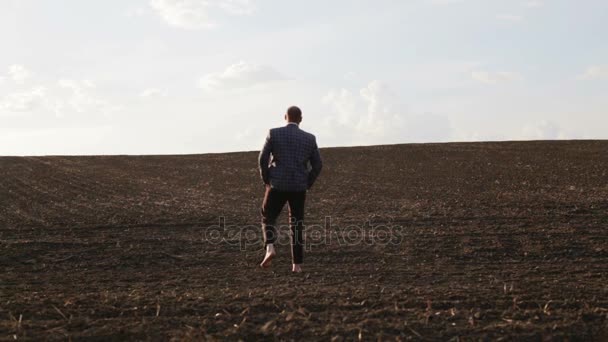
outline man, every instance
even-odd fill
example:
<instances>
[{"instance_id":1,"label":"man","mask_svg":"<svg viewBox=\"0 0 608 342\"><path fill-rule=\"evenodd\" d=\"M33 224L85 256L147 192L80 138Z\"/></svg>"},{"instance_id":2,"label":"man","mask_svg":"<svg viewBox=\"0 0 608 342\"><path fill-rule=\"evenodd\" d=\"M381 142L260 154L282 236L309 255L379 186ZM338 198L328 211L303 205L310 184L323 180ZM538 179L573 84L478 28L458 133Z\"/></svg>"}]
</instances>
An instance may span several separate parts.
<instances>
[{"instance_id":1,"label":"man","mask_svg":"<svg viewBox=\"0 0 608 342\"><path fill-rule=\"evenodd\" d=\"M259 163L260 173L266 189L261 211L262 217L262 227L266 252L260 267L265 268L270 267L272 259L276 254L274 246L277 235L275 228L276 220L286 202L289 207L292 255L292 272L302 272L301 265L303 261L303 224L305 199L307 190L311 188L321 171L322 163L315 136L300 129L299 125L302 120L302 112L298 107L292 106L287 111L285 118L287 125L283 127L271 129L268 134L263 148L259 155Z\"/></svg>"}]
</instances>

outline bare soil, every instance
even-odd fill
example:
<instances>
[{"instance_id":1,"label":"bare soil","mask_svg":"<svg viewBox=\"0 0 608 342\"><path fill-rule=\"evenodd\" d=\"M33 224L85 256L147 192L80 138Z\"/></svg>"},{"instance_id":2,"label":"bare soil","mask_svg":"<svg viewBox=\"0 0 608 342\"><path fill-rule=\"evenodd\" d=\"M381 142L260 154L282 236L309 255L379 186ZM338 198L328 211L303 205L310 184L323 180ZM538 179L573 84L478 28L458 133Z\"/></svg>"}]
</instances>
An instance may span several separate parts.
<instances>
[{"instance_id":1,"label":"bare soil","mask_svg":"<svg viewBox=\"0 0 608 342\"><path fill-rule=\"evenodd\" d=\"M459 340L608 340L608 141L562 141L428 144L322 149L325 169L307 200L307 249L303 274L290 273L290 246L281 243L271 271L257 268L263 256L259 212L263 191L256 168L257 152L172 156L100 156L0 157L0 340L55 340L78 339L101 340L257 340ZM287 239L288 228L281 229Z\"/></svg>"}]
</instances>

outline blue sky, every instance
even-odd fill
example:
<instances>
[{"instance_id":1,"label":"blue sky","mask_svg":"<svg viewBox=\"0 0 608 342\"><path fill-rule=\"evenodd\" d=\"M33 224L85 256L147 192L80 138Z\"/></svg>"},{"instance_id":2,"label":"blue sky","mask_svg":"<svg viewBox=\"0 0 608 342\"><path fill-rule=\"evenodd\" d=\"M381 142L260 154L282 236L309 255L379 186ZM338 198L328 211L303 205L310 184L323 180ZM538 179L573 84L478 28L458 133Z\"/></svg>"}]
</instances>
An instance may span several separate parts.
<instances>
[{"instance_id":1,"label":"blue sky","mask_svg":"<svg viewBox=\"0 0 608 342\"><path fill-rule=\"evenodd\" d=\"M305 113L302 128L315 133L321 146L424 142L546 139L607 139L608 123L608 3L604 1L526 0L296 1L258 0L117 0L95 1L65 0L1 0L0 5L0 137L0 155L83 154L149 154L217 152L260 149L268 128L282 125L282 113L291 104L299 105Z\"/></svg>"}]
</instances>

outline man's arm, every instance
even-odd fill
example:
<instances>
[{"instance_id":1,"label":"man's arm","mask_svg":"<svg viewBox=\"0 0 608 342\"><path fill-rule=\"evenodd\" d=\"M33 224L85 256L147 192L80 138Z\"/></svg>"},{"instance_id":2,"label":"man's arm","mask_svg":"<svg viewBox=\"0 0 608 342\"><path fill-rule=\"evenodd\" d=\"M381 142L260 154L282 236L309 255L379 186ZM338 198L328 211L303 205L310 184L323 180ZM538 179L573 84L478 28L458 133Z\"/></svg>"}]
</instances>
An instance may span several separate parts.
<instances>
[{"instance_id":1,"label":"man's arm","mask_svg":"<svg viewBox=\"0 0 608 342\"><path fill-rule=\"evenodd\" d=\"M258 158L260 174L264 184L270 184L269 176L268 176L270 156L272 151L272 142L271 135L270 131L269 131L264 144L263 148L260 153Z\"/></svg>"},{"instance_id":2,"label":"man's arm","mask_svg":"<svg viewBox=\"0 0 608 342\"><path fill-rule=\"evenodd\" d=\"M320 173L322 169L322 162L320 154L319 149L316 142L316 137L313 141L314 148L312 154L310 158L311 169L309 173L308 180L308 188L310 189L316 180Z\"/></svg>"}]
</instances>

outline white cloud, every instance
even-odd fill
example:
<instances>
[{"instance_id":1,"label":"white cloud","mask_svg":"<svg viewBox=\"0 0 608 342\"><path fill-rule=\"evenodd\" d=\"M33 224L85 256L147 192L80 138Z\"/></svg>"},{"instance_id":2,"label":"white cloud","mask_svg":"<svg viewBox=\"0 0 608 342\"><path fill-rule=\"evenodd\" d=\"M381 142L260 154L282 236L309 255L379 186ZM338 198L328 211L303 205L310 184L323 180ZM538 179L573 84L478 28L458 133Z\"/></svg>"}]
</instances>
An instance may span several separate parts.
<instances>
[{"instance_id":1,"label":"white cloud","mask_svg":"<svg viewBox=\"0 0 608 342\"><path fill-rule=\"evenodd\" d=\"M501 15L497 15L497 19L513 22L519 22L523 20L523 16L519 15L507 14L499 14Z\"/></svg>"},{"instance_id":2,"label":"white cloud","mask_svg":"<svg viewBox=\"0 0 608 342\"><path fill-rule=\"evenodd\" d=\"M7 95L3 98L0 99L0 108L10 112L25 112L30 111L38 107L45 105L46 101L46 88L39 86L30 90L12 93Z\"/></svg>"},{"instance_id":3,"label":"white cloud","mask_svg":"<svg viewBox=\"0 0 608 342\"><path fill-rule=\"evenodd\" d=\"M523 80L522 74L516 72L498 71L500 72L477 71L473 71L471 74L472 79L482 83L496 85L494 84L506 83Z\"/></svg>"},{"instance_id":4,"label":"white cloud","mask_svg":"<svg viewBox=\"0 0 608 342\"><path fill-rule=\"evenodd\" d=\"M140 97L148 98L153 97L164 97L168 96L168 92L166 89L150 88L146 88L148 89L144 89L140 94Z\"/></svg>"},{"instance_id":5,"label":"white cloud","mask_svg":"<svg viewBox=\"0 0 608 342\"><path fill-rule=\"evenodd\" d=\"M334 115L328 118L327 121L334 124L343 125L351 124L355 118L359 109L357 106L357 99L351 92L346 89L342 89L340 90L330 90L328 94L322 99L323 103L330 106L332 108Z\"/></svg>"},{"instance_id":6,"label":"white cloud","mask_svg":"<svg viewBox=\"0 0 608 342\"><path fill-rule=\"evenodd\" d=\"M113 105L107 101L100 98L94 91L95 86L93 82L89 80L78 80L62 79L57 82L49 86L37 86L27 90L14 92L0 98L0 110L10 113L39 112L50 112L59 117L84 113L88 115L103 114L110 114L121 108Z\"/></svg>"},{"instance_id":7,"label":"white cloud","mask_svg":"<svg viewBox=\"0 0 608 342\"><path fill-rule=\"evenodd\" d=\"M559 125L553 122L544 120L537 123L531 124L526 124L522 129L521 139L528 140L546 140L567 139L566 134L562 130Z\"/></svg>"},{"instance_id":8,"label":"white cloud","mask_svg":"<svg viewBox=\"0 0 608 342\"><path fill-rule=\"evenodd\" d=\"M25 81L31 77L32 73L26 68L22 65L16 64L15 65L11 65L8 70L8 74L16 83L20 84L25 83Z\"/></svg>"},{"instance_id":9,"label":"white cloud","mask_svg":"<svg viewBox=\"0 0 608 342\"><path fill-rule=\"evenodd\" d=\"M368 84L368 86L360 90L360 95L367 104L367 113L359 121L358 128L362 130L367 130L371 133L378 133L383 134L393 125L402 118L395 107L397 107L395 95L391 93L387 85L380 81L374 80Z\"/></svg>"},{"instance_id":10,"label":"white cloud","mask_svg":"<svg viewBox=\"0 0 608 342\"><path fill-rule=\"evenodd\" d=\"M593 66L589 66L585 71L585 72L580 75L579 75L578 79L583 80L591 80L604 79L608 79L608 65L597 65Z\"/></svg>"},{"instance_id":11,"label":"white cloud","mask_svg":"<svg viewBox=\"0 0 608 342\"><path fill-rule=\"evenodd\" d=\"M53 108L57 116L63 116L67 113L83 113L88 114L97 113L108 114L120 109L120 107L112 105L92 92L96 85L91 80L79 80L63 79L56 82L61 90L67 90L67 94L63 94L54 99L52 103Z\"/></svg>"},{"instance_id":12,"label":"white cloud","mask_svg":"<svg viewBox=\"0 0 608 342\"><path fill-rule=\"evenodd\" d=\"M226 14L235 15L246 15L250 14L255 10L251 0L150 0L150 6L165 22L171 26L184 29L208 29L217 26L212 17L215 10Z\"/></svg>"},{"instance_id":13,"label":"white cloud","mask_svg":"<svg viewBox=\"0 0 608 342\"><path fill-rule=\"evenodd\" d=\"M323 127L327 144L373 144L411 142L443 141L450 138L451 128L448 119L442 116L431 114L416 114L408 113L398 96L392 92L386 84L378 80L373 80L356 94L346 89L332 90L323 98L323 102L331 108L331 115L326 116Z\"/></svg>"},{"instance_id":14,"label":"white cloud","mask_svg":"<svg viewBox=\"0 0 608 342\"><path fill-rule=\"evenodd\" d=\"M227 67L224 71L216 73L209 74L201 78L198 84L200 88L208 91L226 89L245 88L274 81L278 81L287 79L282 74L270 66L260 65L247 62L241 61Z\"/></svg>"}]
</instances>

